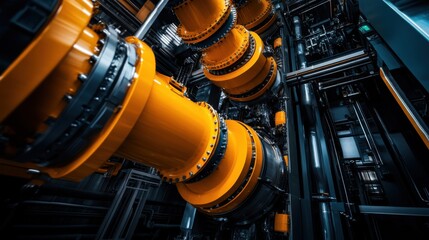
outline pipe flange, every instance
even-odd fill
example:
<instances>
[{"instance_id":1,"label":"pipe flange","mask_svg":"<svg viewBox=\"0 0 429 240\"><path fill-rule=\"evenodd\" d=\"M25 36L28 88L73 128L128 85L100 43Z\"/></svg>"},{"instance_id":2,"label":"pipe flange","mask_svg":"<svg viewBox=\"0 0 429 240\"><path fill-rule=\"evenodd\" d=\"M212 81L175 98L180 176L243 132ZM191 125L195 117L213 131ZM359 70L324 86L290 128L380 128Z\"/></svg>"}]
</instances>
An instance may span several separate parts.
<instances>
[{"instance_id":1,"label":"pipe flange","mask_svg":"<svg viewBox=\"0 0 429 240\"><path fill-rule=\"evenodd\" d=\"M252 155L252 156L250 160L250 165L243 181L237 189L225 200L219 203L212 207L206 208L201 208L204 210L208 210L212 211L222 207L224 206L236 198L243 190L249 181L250 178L255 168L256 158L256 149L255 140L253 136L248 129L246 129L248 133L251 137Z\"/></svg>"},{"instance_id":2,"label":"pipe flange","mask_svg":"<svg viewBox=\"0 0 429 240\"><path fill-rule=\"evenodd\" d=\"M222 123L223 119L221 119L215 109L210 105L204 102L198 102L197 104L202 107L207 108L210 115L212 119L214 128L211 131L210 135L211 137L204 151L200 157L193 163L173 171L169 169L165 170L160 170L159 174L164 182L175 183L189 181L194 178L198 176L205 169L209 169L212 167L205 168L209 165L214 165L215 163L214 170L223 156L223 148L226 148L226 140L223 136L227 132L226 128L222 128ZM211 158L215 158L215 162L211 163ZM220 159L216 160L216 156L220 156ZM218 147L220 148L218 151Z\"/></svg>"},{"instance_id":3,"label":"pipe flange","mask_svg":"<svg viewBox=\"0 0 429 240\"><path fill-rule=\"evenodd\" d=\"M239 59L233 64L227 67L222 69L212 70L208 70L210 74L216 75L218 76L227 74L237 70L238 69L245 65L251 59L255 52L256 46L256 42L252 34L250 34L249 39L249 45L246 51L240 59Z\"/></svg>"},{"instance_id":4,"label":"pipe flange","mask_svg":"<svg viewBox=\"0 0 429 240\"><path fill-rule=\"evenodd\" d=\"M249 162L249 165L247 165L247 169L243 169L243 171L246 171L244 177L241 181L237 186L234 191L230 191L227 196L223 200L212 206L208 206L200 207L200 211L201 210L208 214L213 215L223 214L229 212L234 211L237 207L241 206L242 202L246 201L253 190L258 183L259 178L263 169L264 161L264 153L262 143L257 133L251 128L244 123L238 122L244 129L250 141L248 144L251 147L250 152L250 156L245 160Z\"/></svg>"},{"instance_id":5,"label":"pipe flange","mask_svg":"<svg viewBox=\"0 0 429 240\"><path fill-rule=\"evenodd\" d=\"M231 12L224 24L212 35L206 39L200 42L189 44L190 48L197 51L201 51L208 48L213 45L217 43L227 36L231 31L236 24L237 20L237 14L235 8L231 7Z\"/></svg>"},{"instance_id":6,"label":"pipe flange","mask_svg":"<svg viewBox=\"0 0 429 240\"><path fill-rule=\"evenodd\" d=\"M227 147L228 137L227 128L224 119L221 117L219 117L220 121L220 136L213 155L207 160L208 164L194 177L184 182L189 183L196 182L208 176L214 171L215 171L223 158Z\"/></svg>"},{"instance_id":7,"label":"pipe flange","mask_svg":"<svg viewBox=\"0 0 429 240\"><path fill-rule=\"evenodd\" d=\"M105 30L106 38L105 44L99 56L93 55L89 61L95 64L88 76L80 74L78 78L83 82L76 95L66 95L65 99L69 103L57 119L50 121L50 127L35 140L23 153L18 156L18 160L35 162L45 166L65 164L83 150L90 145L93 136L101 131L110 118L113 116L125 97L133 77L133 69L137 58L135 50L124 42L118 39L117 33L111 28Z\"/></svg>"},{"instance_id":8,"label":"pipe flange","mask_svg":"<svg viewBox=\"0 0 429 240\"><path fill-rule=\"evenodd\" d=\"M268 90L269 90L275 81L277 72L277 65L275 61L271 56L268 60L269 62L270 60L270 70L266 77L265 78L259 85L243 94L235 94L237 95L229 94L227 92L227 95L231 100L239 102L245 102L253 100L261 96Z\"/></svg>"},{"instance_id":9,"label":"pipe flange","mask_svg":"<svg viewBox=\"0 0 429 240\"><path fill-rule=\"evenodd\" d=\"M236 25L234 28L241 38L241 42L239 47L229 56L221 60L215 61L208 59L209 54L208 52L206 56L204 52L201 61L201 62L207 69L212 70L217 70L225 68L233 64L243 57L249 48L250 42L250 32L241 25ZM224 43L225 40L226 42L228 38L227 36L214 45L205 50L208 51L212 48ZM232 34L234 33L229 33Z\"/></svg>"},{"instance_id":10,"label":"pipe flange","mask_svg":"<svg viewBox=\"0 0 429 240\"><path fill-rule=\"evenodd\" d=\"M206 28L198 32L188 31L185 26L181 24L177 27L177 31L178 35L182 38L185 43L191 44L195 44L200 42L208 38L216 32L227 20L230 15L232 7L229 0L224 0L225 4L224 3L224 8L219 15L217 19ZM175 12L178 8L187 7L189 0L184 2L178 5L174 8Z\"/></svg>"}]
</instances>

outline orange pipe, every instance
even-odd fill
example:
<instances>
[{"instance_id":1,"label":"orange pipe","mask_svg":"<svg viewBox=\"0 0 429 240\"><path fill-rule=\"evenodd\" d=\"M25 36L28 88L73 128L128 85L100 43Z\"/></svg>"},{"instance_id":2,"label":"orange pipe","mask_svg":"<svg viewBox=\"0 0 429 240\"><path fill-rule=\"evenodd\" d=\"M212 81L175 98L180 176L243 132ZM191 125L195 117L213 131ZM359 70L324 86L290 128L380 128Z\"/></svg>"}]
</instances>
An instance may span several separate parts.
<instances>
[{"instance_id":1,"label":"orange pipe","mask_svg":"<svg viewBox=\"0 0 429 240\"><path fill-rule=\"evenodd\" d=\"M246 102L254 100L262 96L273 84L276 79L277 70L274 61L265 57L262 53L264 48L264 44L258 35L253 32L248 33L244 27L253 27L263 22L270 15L272 7L270 1L250 1L239 9L243 12L241 19L257 13L256 20L249 20L246 26L236 25L233 23L231 30L226 30L222 29L223 22L213 16L222 16L222 19L230 16L224 12L219 10L228 8L231 4L226 0L216 0L200 1L186 0L173 8L181 24L178 29L178 34L186 42L190 44L198 44L207 40L211 36L219 36L218 39L213 39L209 46L202 50L202 62L206 77L216 85L224 89L231 99L240 102ZM203 35L206 37L195 37L190 42L189 35L199 36ZM218 27L210 29L210 34L205 34L211 25ZM184 31L184 29L192 29L192 31ZM240 22L240 12L238 18Z\"/></svg>"},{"instance_id":2,"label":"orange pipe","mask_svg":"<svg viewBox=\"0 0 429 240\"><path fill-rule=\"evenodd\" d=\"M28 97L41 83L70 51L78 40L88 24L91 17L91 5L89 1L81 0L75 1L63 1L62 6L58 8L55 16L49 24L49 27L45 28L32 42L26 49L0 76L0 95L1 99L7 99L7 101L0 101L0 121L2 121ZM44 57L43 61L40 61L40 56Z\"/></svg>"},{"instance_id":3,"label":"orange pipe","mask_svg":"<svg viewBox=\"0 0 429 240\"><path fill-rule=\"evenodd\" d=\"M220 130L220 121L218 116L210 106L204 103L196 103L192 102L176 89L169 84L172 79L160 74L156 74L153 80L154 82L147 102L143 110L131 131L121 146L115 154L116 155L137 161L156 168L160 171L162 176L171 181L182 181L198 173L207 163L203 158L209 159L216 146Z\"/></svg>"},{"instance_id":4,"label":"orange pipe","mask_svg":"<svg viewBox=\"0 0 429 240\"><path fill-rule=\"evenodd\" d=\"M248 48L250 43L250 33L244 27L240 25L236 25L231 31L228 35L217 43L204 50L202 53L202 57L201 62L207 69L212 70L216 70L224 68L230 66L236 62L244 55Z\"/></svg>"},{"instance_id":5,"label":"orange pipe","mask_svg":"<svg viewBox=\"0 0 429 240\"><path fill-rule=\"evenodd\" d=\"M182 24L178 26L178 34L186 43L195 43L206 39L219 29L227 19L231 11L231 4L229 0L209 0L201 1L187 0L174 7L174 10L177 17Z\"/></svg>"},{"instance_id":6,"label":"orange pipe","mask_svg":"<svg viewBox=\"0 0 429 240\"><path fill-rule=\"evenodd\" d=\"M4 158L0 159L1 173L24 177L28 169L50 177L78 181L95 172L105 172L105 166L109 166L108 159L114 155L157 168L165 181L178 182L178 189L183 198L204 212L215 215L226 213L242 207L242 203L253 194L262 173L263 161L263 144L257 133L251 128L243 123L233 120L223 121L216 112L206 103L194 103L184 96L185 88L170 78L156 72L154 55L149 46L134 37L128 37L125 43L118 44L116 50L133 48L137 55L132 67L134 71L121 106L115 108L112 115L97 134L88 139L89 146L78 152L68 162L43 166L35 162L21 163L13 160L13 156L19 156L19 144L15 146L16 141L10 141L10 151L2 154ZM52 127L44 121L48 116L55 117L61 116L67 104L62 98L64 95L86 90L76 76L90 72L96 67L87 63L90 56L98 54L98 34L83 25L80 33L74 42L70 44L64 58L58 62L52 63L51 74L41 79L36 78L38 87L33 89L29 99L21 104L10 106L15 108L7 121L0 122L7 130L2 133L30 145L38 132L42 134ZM18 60L28 62L29 57L35 66L40 62L39 58L25 51ZM9 74L21 66L19 61L8 68L3 78L9 84L12 78ZM271 61L259 53L256 59L262 59L257 68L262 68ZM127 56L123 62L131 61L133 55L122 55L118 53L117 58ZM25 128L29 118L37 121ZM40 47L42 41L38 41L30 50ZM72 13L79 15L81 10L75 9ZM258 75L261 69L249 71ZM72 0L65 0L63 4L67 5ZM107 80L109 75L99 77ZM6 116L8 110L0 111ZM112 69L110 64L104 69ZM43 152L49 151L49 145ZM33 66L30 61L29 70ZM6 92L2 85L1 91Z\"/></svg>"}]
</instances>

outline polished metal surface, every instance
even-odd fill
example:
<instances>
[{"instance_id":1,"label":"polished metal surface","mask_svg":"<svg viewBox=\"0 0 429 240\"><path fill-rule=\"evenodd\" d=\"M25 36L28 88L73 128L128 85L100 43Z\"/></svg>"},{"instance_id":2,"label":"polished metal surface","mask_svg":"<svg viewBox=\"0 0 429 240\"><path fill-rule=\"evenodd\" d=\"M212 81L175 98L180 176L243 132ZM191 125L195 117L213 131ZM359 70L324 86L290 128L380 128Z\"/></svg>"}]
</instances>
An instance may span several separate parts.
<instances>
[{"instance_id":1,"label":"polished metal surface","mask_svg":"<svg viewBox=\"0 0 429 240\"><path fill-rule=\"evenodd\" d=\"M341 64L349 62L353 60L362 59L368 60L367 59L368 55L366 54L364 50L358 50L358 51L324 62L303 68L296 71L291 72L287 73L286 77L288 80L294 78L295 78L306 75L311 77L311 73L317 72L318 74L322 70L332 67L339 67L340 65Z\"/></svg>"}]
</instances>

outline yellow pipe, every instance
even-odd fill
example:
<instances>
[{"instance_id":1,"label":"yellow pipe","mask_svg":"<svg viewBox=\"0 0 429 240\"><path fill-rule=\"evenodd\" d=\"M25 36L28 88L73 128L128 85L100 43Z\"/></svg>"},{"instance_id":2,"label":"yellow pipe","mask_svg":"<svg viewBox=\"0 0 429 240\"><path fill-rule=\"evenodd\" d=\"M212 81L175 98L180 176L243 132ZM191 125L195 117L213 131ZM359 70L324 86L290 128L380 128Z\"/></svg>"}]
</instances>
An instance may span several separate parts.
<instances>
[{"instance_id":1,"label":"yellow pipe","mask_svg":"<svg viewBox=\"0 0 429 240\"><path fill-rule=\"evenodd\" d=\"M95 172L105 172L105 166L110 165L107 161L113 155L126 158L158 169L164 180L177 183L178 189L183 198L207 214L220 215L239 209L243 211L243 202L251 199L252 194L259 194L255 189L265 187L258 182L263 175L263 164L270 164L281 169L275 150L271 145L265 144L254 130L243 123L232 120L224 121L207 103L195 103L184 96L185 89L172 79L156 72L154 55L150 47L135 37L128 37L126 41L117 44L115 51L118 55L109 62L103 51L110 48L97 45L99 38L97 34L83 25L79 37L69 46L64 58L56 64L52 64L52 74L40 80L40 86L34 89L28 101L15 106L14 113L5 121L0 122L3 127L1 134L26 143L15 145L15 140L8 143L10 151L0 153L3 157L0 161L0 173L23 177L28 169L50 177L78 181ZM106 69L106 74L90 81L108 80L114 70L114 60L123 58L124 64L132 62L132 70L124 99L98 132L86 140L89 145L78 151L67 162L55 163L55 155L39 165L35 160L23 163L14 160L14 157L21 157L22 145L37 145L37 134L44 134L68 119L63 119L66 110L69 105L60 98L65 94L92 93L86 88L87 84L76 82L78 74L92 74L94 69ZM53 145L43 146L42 152L49 155L58 143L54 141ZM87 62L94 54L105 58L92 65ZM258 54L259 68L266 66L270 61ZM273 199L263 199L259 196L256 204L264 204L269 207ZM6 73L13 72L20 66L19 62L7 68ZM25 50L18 60L29 61ZM38 120L22 131L25 124L34 119ZM120 72L118 82L124 79L126 72ZM51 123L45 121L50 116L58 119ZM36 66L41 59L30 56ZM2 75L3 79L9 83L11 75ZM264 153L273 156L268 160L263 159ZM126 48L130 54L134 48L136 54L125 55ZM81 10L76 9L72 13L79 16ZM97 109L87 109L94 114L98 114ZM259 76L260 69L250 71ZM118 84L111 91L119 90ZM67 4L70 0L64 0L63 4ZM37 48L39 43L29 48ZM7 115L6 111L1 110L2 114ZM31 62L27 67L32 70ZM73 137L79 139L80 134ZM98 47L103 47L101 53ZM47 101L52 96L53 101ZM276 173L273 178L278 177Z\"/></svg>"},{"instance_id":2,"label":"yellow pipe","mask_svg":"<svg viewBox=\"0 0 429 240\"><path fill-rule=\"evenodd\" d=\"M273 45L274 49L276 49L282 46L282 38L279 37L275 39Z\"/></svg>"},{"instance_id":3,"label":"yellow pipe","mask_svg":"<svg viewBox=\"0 0 429 240\"><path fill-rule=\"evenodd\" d=\"M240 25L236 25L227 36L215 44L206 49L202 53L202 57L201 61L204 66L209 70L216 70L224 68L230 66L236 62L244 55L248 48L250 43L250 33L244 27Z\"/></svg>"},{"instance_id":4,"label":"yellow pipe","mask_svg":"<svg viewBox=\"0 0 429 240\"><path fill-rule=\"evenodd\" d=\"M214 0L202 1L186 0L173 8L181 24L178 29L178 34L186 42L190 44L199 44L204 43L210 45L202 50L202 62L206 77L216 85L224 89L230 99L240 102L246 102L254 100L260 97L271 88L276 79L277 67L272 58L267 58L262 54L264 47L263 41L256 33L247 31L243 26L232 23L231 30L223 29L221 25L229 23L220 22L219 19L211 16L222 16L222 20L230 15L224 13L228 11L219 11L230 6L230 2L226 0ZM253 18L247 25L247 27L253 27L263 22L270 13L272 8L270 1L264 1L257 3L259 1L249 1L246 5L241 7L243 12L241 19L248 16L252 12L248 9L255 9L259 11L255 21ZM206 37L195 37L190 42L189 37L190 33L182 29L192 29L192 35L203 35ZM218 26L210 30L210 34L206 33L210 26ZM240 12L238 17L240 20Z\"/></svg>"},{"instance_id":5,"label":"yellow pipe","mask_svg":"<svg viewBox=\"0 0 429 240\"><path fill-rule=\"evenodd\" d=\"M220 164L217 170L207 177L195 183L186 183L177 185L179 192L185 200L209 214L213 214L231 211L246 199L255 187L261 172L263 157L261 141L255 131L242 123L231 120L227 120L228 132L228 145L225 155ZM238 195L231 198L240 186L244 186ZM252 173L249 179L245 182L249 169L251 169ZM229 197L230 201L226 201Z\"/></svg>"},{"instance_id":6,"label":"yellow pipe","mask_svg":"<svg viewBox=\"0 0 429 240\"><path fill-rule=\"evenodd\" d=\"M274 225L274 231L284 233L288 233L289 231L289 215L284 213L277 213L275 214Z\"/></svg>"},{"instance_id":7,"label":"yellow pipe","mask_svg":"<svg viewBox=\"0 0 429 240\"><path fill-rule=\"evenodd\" d=\"M284 111L279 111L275 113L275 126L280 126L286 124L286 112Z\"/></svg>"},{"instance_id":8,"label":"yellow pipe","mask_svg":"<svg viewBox=\"0 0 429 240\"><path fill-rule=\"evenodd\" d=\"M112 155L126 158L158 169L165 181L182 182L177 185L180 193L186 200L208 214L220 214L234 210L251 194L257 183L262 170L263 154L261 141L254 130L242 123L232 120L226 121L226 133L225 154L214 172L205 177L194 182L186 182L193 177L198 177L200 172L210 165L216 148L220 147L221 120L217 113L206 103L194 103L183 95L183 91L175 85L172 79L155 72L154 56L148 45L133 37L126 40L135 46L139 55L133 87L130 90L121 110L108 124L87 149L71 162L64 166L43 167L32 163L31 168L36 169L55 178L61 178L77 181L100 169L108 158ZM8 169L16 176L22 176L29 165L3 159L1 162L3 170ZM66 68L66 65L59 68Z\"/></svg>"},{"instance_id":9,"label":"yellow pipe","mask_svg":"<svg viewBox=\"0 0 429 240\"><path fill-rule=\"evenodd\" d=\"M143 110L130 133L121 146L116 152L115 155L134 160L156 168L160 171L162 176L169 180L182 181L195 175L208 163L203 158L209 159L212 155L217 145L220 129L220 119L211 107L205 103L194 103L187 98L180 92L170 85L172 79L158 73L154 77L154 82L147 102Z\"/></svg>"},{"instance_id":10,"label":"yellow pipe","mask_svg":"<svg viewBox=\"0 0 429 240\"><path fill-rule=\"evenodd\" d=\"M188 0L174 7L175 14L181 23L177 30L180 37L187 43L195 43L206 39L219 29L227 19L231 11L231 4L229 0L206 0L204 1Z\"/></svg>"}]
</instances>

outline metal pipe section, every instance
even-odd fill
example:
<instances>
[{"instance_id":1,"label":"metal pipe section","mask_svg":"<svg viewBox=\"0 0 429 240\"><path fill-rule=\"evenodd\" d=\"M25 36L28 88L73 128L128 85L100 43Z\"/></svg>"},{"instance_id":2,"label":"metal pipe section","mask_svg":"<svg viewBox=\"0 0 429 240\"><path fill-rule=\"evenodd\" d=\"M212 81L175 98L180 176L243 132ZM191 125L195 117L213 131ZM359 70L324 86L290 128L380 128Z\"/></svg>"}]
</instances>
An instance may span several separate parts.
<instances>
[{"instance_id":1,"label":"metal pipe section","mask_svg":"<svg viewBox=\"0 0 429 240\"><path fill-rule=\"evenodd\" d=\"M324 196L329 192L329 188L323 167L324 164L330 164L323 162L321 155L320 143L316 128L316 122L315 109L314 105L316 104L312 87L310 83L305 83L300 86L301 102L304 124L306 130L306 134L309 138L308 142L311 160L312 171L314 178L314 182L316 186L316 191L320 196ZM325 201L319 201L319 214L321 225L323 239L335 239L331 214L330 204ZM293 19L297 52L299 68L304 69L308 66L305 57L304 45L302 41L302 32L300 18L296 15Z\"/></svg>"},{"instance_id":2,"label":"metal pipe section","mask_svg":"<svg viewBox=\"0 0 429 240\"><path fill-rule=\"evenodd\" d=\"M296 44L298 61L299 65L299 69L303 69L307 67L307 62L305 56L305 50L304 43L302 38L302 34L301 23L299 16L294 16L296 17L293 17L294 28Z\"/></svg>"},{"instance_id":3,"label":"metal pipe section","mask_svg":"<svg viewBox=\"0 0 429 240\"><path fill-rule=\"evenodd\" d=\"M155 7L148 16L145 20L144 22L136 32L134 35L136 37L141 40L144 39L147 33L151 27L154 22L167 4L168 2L168 0L159 0L159 1Z\"/></svg>"},{"instance_id":4,"label":"metal pipe section","mask_svg":"<svg viewBox=\"0 0 429 240\"><path fill-rule=\"evenodd\" d=\"M327 61L314 65L291 72L286 75L287 81L289 83L295 83L296 81L303 80L307 81L314 78L324 76L324 74L331 74L340 71L346 70L349 66L355 67L360 65L364 65L370 63L370 58L366 52L362 50L358 50L358 51Z\"/></svg>"},{"instance_id":5,"label":"metal pipe section","mask_svg":"<svg viewBox=\"0 0 429 240\"><path fill-rule=\"evenodd\" d=\"M185 207L184 213L182 219L180 226L180 227L182 234L181 239L186 240L192 239L191 235L192 233L193 226L195 219L196 212L196 208L191 205L188 202Z\"/></svg>"}]
</instances>

